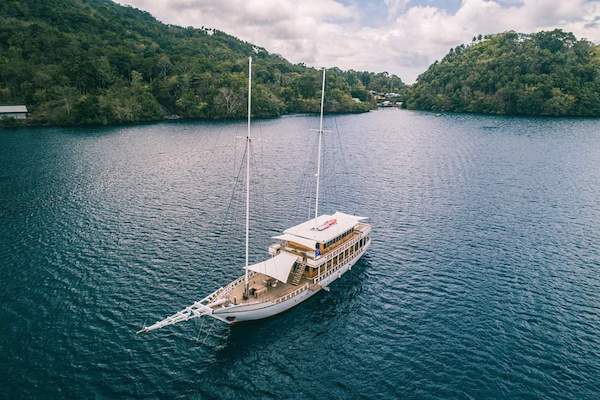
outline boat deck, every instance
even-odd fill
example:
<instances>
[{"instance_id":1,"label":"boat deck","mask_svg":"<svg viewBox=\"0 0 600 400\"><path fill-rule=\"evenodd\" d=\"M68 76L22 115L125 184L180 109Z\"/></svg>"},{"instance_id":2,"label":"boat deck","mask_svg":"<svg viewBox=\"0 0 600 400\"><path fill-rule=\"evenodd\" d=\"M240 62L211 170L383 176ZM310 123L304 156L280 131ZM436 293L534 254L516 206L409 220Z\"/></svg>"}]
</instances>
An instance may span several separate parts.
<instances>
[{"instance_id":1,"label":"boat deck","mask_svg":"<svg viewBox=\"0 0 600 400\"><path fill-rule=\"evenodd\" d=\"M312 279L303 277L297 286L289 283L283 283L275 280L264 274L257 273L249 278L249 288L258 291L258 296L250 295L247 300L243 300L244 284L243 280L235 286L227 296L232 304L246 304L269 301L282 297L302 287L308 283L312 283ZM273 282L277 282L275 286L269 285L268 282Z\"/></svg>"}]
</instances>

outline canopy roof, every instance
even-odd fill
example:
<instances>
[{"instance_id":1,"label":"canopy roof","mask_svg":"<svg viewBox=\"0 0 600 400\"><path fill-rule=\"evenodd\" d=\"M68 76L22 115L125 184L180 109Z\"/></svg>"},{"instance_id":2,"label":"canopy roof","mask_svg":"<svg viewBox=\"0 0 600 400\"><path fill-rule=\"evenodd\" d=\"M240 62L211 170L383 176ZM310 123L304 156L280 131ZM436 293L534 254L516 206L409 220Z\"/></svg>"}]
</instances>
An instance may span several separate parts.
<instances>
[{"instance_id":1,"label":"canopy roof","mask_svg":"<svg viewBox=\"0 0 600 400\"><path fill-rule=\"evenodd\" d=\"M301 237L289 234L284 234L282 235L274 236L273 239L292 242L299 244L308 248L312 250L314 250L318 242L314 240Z\"/></svg>"},{"instance_id":2,"label":"canopy roof","mask_svg":"<svg viewBox=\"0 0 600 400\"><path fill-rule=\"evenodd\" d=\"M292 268L298 257L294 255L286 252L282 252L277 255L269 259L259 263L248 266L247 269L276 279L281 282L286 283Z\"/></svg>"},{"instance_id":3,"label":"canopy roof","mask_svg":"<svg viewBox=\"0 0 600 400\"><path fill-rule=\"evenodd\" d=\"M332 215L322 215L317 217L316 224L314 218L303 223L290 228L284 231L285 234L297 236L302 238L324 243L334 238L351 229L363 220L368 219L365 217L356 216L338 212Z\"/></svg>"}]
</instances>

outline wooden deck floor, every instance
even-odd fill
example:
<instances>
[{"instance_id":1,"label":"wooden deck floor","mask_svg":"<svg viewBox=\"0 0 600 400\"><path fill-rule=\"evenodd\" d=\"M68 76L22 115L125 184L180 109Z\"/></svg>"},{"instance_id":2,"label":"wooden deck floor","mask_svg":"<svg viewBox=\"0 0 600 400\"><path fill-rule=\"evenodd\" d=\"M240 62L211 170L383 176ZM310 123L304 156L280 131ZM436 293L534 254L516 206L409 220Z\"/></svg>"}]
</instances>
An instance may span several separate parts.
<instances>
[{"instance_id":1,"label":"wooden deck floor","mask_svg":"<svg viewBox=\"0 0 600 400\"><path fill-rule=\"evenodd\" d=\"M229 294L229 299L232 304L240 304L260 302L269 301L286 295L301 287L306 283L312 282L313 281L303 277L298 285L294 285L277 281L276 287L267 287L267 291L257 297L251 295L247 300L243 300L244 284L244 280L237 284ZM265 286L264 282L270 279L268 276L258 273L249 279L249 287L261 288Z\"/></svg>"}]
</instances>

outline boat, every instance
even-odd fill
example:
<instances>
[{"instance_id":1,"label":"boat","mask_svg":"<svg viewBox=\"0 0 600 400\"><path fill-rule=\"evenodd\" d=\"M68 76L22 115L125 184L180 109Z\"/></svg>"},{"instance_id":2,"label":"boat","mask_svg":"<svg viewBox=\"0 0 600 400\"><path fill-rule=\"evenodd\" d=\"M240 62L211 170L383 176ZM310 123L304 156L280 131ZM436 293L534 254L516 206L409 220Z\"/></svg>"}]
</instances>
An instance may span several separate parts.
<instances>
[{"instance_id":1,"label":"boat","mask_svg":"<svg viewBox=\"0 0 600 400\"><path fill-rule=\"evenodd\" d=\"M277 315L299 304L323 290L329 291L329 286L344 275L365 254L371 243L371 225L365 221L369 218L338 212L319 215L319 185L321 170L321 153L323 130L323 117L326 70L323 68L317 162L314 218L284 230L281 234L273 237L274 242L268 248L270 258L254 264L249 263L250 180L251 114L252 57L248 62L248 100L247 133L245 140L246 181L245 250L245 266L243 275L200 300L172 315L151 325L143 327L138 333L147 333L164 327L204 316L208 316L228 324L261 319Z\"/></svg>"}]
</instances>

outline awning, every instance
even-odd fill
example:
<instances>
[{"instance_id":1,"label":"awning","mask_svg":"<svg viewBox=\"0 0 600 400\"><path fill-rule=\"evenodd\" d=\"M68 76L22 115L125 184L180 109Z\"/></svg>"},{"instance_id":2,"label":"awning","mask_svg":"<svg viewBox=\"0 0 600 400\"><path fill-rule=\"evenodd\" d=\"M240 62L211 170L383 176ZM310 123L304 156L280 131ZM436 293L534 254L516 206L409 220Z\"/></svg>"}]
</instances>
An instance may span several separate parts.
<instances>
[{"instance_id":1,"label":"awning","mask_svg":"<svg viewBox=\"0 0 600 400\"><path fill-rule=\"evenodd\" d=\"M273 239L285 241L292 242L299 244L312 250L314 250L316 247L317 242L314 240L301 237L289 234L283 234L278 236L274 236Z\"/></svg>"},{"instance_id":2,"label":"awning","mask_svg":"<svg viewBox=\"0 0 600 400\"><path fill-rule=\"evenodd\" d=\"M298 260L298 256L285 252L281 252L281 253L269 259L259 263L248 266L246 269L272 277L286 284L289 275L295 262Z\"/></svg>"}]
</instances>

